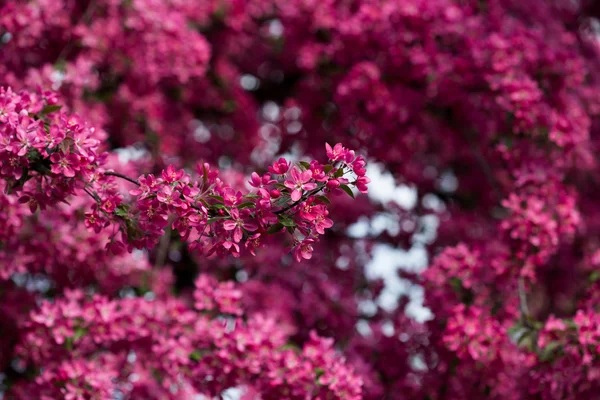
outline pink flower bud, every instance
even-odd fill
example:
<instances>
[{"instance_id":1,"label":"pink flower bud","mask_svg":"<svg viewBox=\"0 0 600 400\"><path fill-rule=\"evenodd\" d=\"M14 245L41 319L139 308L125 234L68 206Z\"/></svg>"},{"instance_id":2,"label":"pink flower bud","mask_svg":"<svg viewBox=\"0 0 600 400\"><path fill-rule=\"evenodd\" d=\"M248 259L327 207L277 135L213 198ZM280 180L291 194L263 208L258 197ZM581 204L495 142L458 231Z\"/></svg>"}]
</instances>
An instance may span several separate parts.
<instances>
[{"instance_id":1,"label":"pink flower bud","mask_svg":"<svg viewBox=\"0 0 600 400\"><path fill-rule=\"evenodd\" d=\"M341 186L339 180L335 179L332 179L327 182L326 187L331 190L335 189Z\"/></svg>"},{"instance_id":2,"label":"pink flower bud","mask_svg":"<svg viewBox=\"0 0 600 400\"><path fill-rule=\"evenodd\" d=\"M281 193L279 190L275 189L274 189L270 191L270 196L275 199L280 197Z\"/></svg>"}]
</instances>

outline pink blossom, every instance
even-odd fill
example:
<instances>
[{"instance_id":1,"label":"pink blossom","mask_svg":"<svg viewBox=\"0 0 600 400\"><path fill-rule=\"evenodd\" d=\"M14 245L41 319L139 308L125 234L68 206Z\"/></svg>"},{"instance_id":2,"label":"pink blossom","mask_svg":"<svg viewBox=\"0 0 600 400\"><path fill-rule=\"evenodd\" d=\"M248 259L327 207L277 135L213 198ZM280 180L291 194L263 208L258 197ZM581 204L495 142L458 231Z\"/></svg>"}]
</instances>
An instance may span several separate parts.
<instances>
[{"instance_id":1,"label":"pink blossom","mask_svg":"<svg viewBox=\"0 0 600 400\"><path fill-rule=\"evenodd\" d=\"M231 207L241 203L242 201L242 195L240 191L235 191L232 187L228 187L223 190L222 195L224 200L224 204Z\"/></svg>"},{"instance_id":2,"label":"pink blossom","mask_svg":"<svg viewBox=\"0 0 600 400\"><path fill-rule=\"evenodd\" d=\"M177 171L173 165L169 165L166 170L163 170L162 174L162 178L165 182L169 183L173 183L182 179L183 178L185 174L184 170L181 169Z\"/></svg>"},{"instance_id":3,"label":"pink blossom","mask_svg":"<svg viewBox=\"0 0 600 400\"><path fill-rule=\"evenodd\" d=\"M325 234L324 230L333 227L333 221L326 216L330 215L325 206L321 205L316 205L318 206L313 207L315 217L313 223L315 230L321 235Z\"/></svg>"},{"instance_id":4,"label":"pink blossom","mask_svg":"<svg viewBox=\"0 0 600 400\"><path fill-rule=\"evenodd\" d=\"M184 209L188 208L187 204L181 199L181 194L178 190L174 189L170 186L164 184L158 192L156 196L158 200L168 206L176 207Z\"/></svg>"},{"instance_id":5,"label":"pink blossom","mask_svg":"<svg viewBox=\"0 0 600 400\"><path fill-rule=\"evenodd\" d=\"M337 143L333 148L327 143L325 144L327 157L330 161L335 162L341 160L347 162L349 161L345 160L349 157L352 157L353 153L350 153L347 149L343 147L341 143Z\"/></svg>"},{"instance_id":6,"label":"pink blossom","mask_svg":"<svg viewBox=\"0 0 600 400\"><path fill-rule=\"evenodd\" d=\"M311 183L312 173L309 169L301 172L296 168L292 168L290 174L290 179L286 180L284 183L287 188L291 190L291 199L294 201L298 201L302 197L303 191L307 190L308 191L315 189L318 185L312 181Z\"/></svg>"},{"instance_id":7,"label":"pink blossom","mask_svg":"<svg viewBox=\"0 0 600 400\"><path fill-rule=\"evenodd\" d=\"M312 177L315 181L322 182L326 181L328 179L326 173L325 175L324 166L319 163L315 160L313 160L310 164L310 170L312 173Z\"/></svg>"},{"instance_id":8,"label":"pink blossom","mask_svg":"<svg viewBox=\"0 0 600 400\"><path fill-rule=\"evenodd\" d=\"M283 158L280 158L280 159L274 162L268 169L270 173L278 175L282 175L287 173L290 167L290 165L288 161Z\"/></svg>"},{"instance_id":9,"label":"pink blossom","mask_svg":"<svg viewBox=\"0 0 600 400\"><path fill-rule=\"evenodd\" d=\"M248 239L245 244L245 246L252 255L256 255L255 250L260 247L264 247L264 245L261 241L261 235L260 233L256 233L251 236Z\"/></svg>"},{"instance_id":10,"label":"pink blossom","mask_svg":"<svg viewBox=\"0 0 600 400\"><path fill-rule=\"evenodd\" d=\"M61 174L69 178L73 178L80 167L80 156L76 154L68 153L57 152L52 154L49 161L52 161L51 171L55 174Z\"/></svg>"},{"instance_id":11,"label":"pink blossom","mask_svg":"<svg viewBox=\"0 0 600 400\"><path fill-rule=\"evenodd\" d=\"M223 223L223 228L228 231L233 231L233 238L236 243L240 242L242 238L243 233L243 229L250 231L255 231L259 228L256 224L244 218L238 209L232 209L230 213L231 220L225 220Z\"/></svg>"},{"instance_id":12,"label":"pink blossom","mask_svg":"<svg viewBox=\"0 0 600 400\"><path fill-rule=\"evenodd\" d=\"M146 197L149 194L155 192L157 187L162 183L162 179L155 179L154 175L150 174L146 176L140 176L138 179L139 185L137 189L133 189L128 192L133 196L138 196L142 199Z\"/></svg>"},{"instance_id":13,"label":"pink blossom","mask_svg":"<svg viewBox=\"0 0 600 400\"><path fill-rule=\"evenodd\" d=\"M341 184L339 180L337 179L331 179L327 181L326 187L330 190L334 190L340 187Z\"/></svg>"},{"instance_id":14,"label":"pink blossom","mask_svg":"<svg viewBox=\"0 0 600 400\"><path fill-rule=\"evenodd\" d=\"M85 213L86 217L85 222L86 227L98 233L103 229L109 225L109 221L100 215L97 211Z\"/></svg>"},{"instance_id":15,"label":"pink blossom","mask_svg":"<svg viewBox=\"0 0 600 400\"><path fill-rule=\"evenodd\" d=\"M366 174L366 167L365 169L366 163L364 157L359 155L356 158L350 165L353 171L357 176L362 177Z\"/></svg>"},{"instance_id":16,"label":"pink blossom","mask_svg":"<svg viewBox=\"0 0 600 400\"><path fill-rule=\"evenodd\" d=\"M313 253L313 247L314 239L304 239L296 244L293 249L293 253L295 258L297 262L301 262L302 259L311 260Z\"/></svg>"},{"instance_id":17,"label":"pink blossom","mask_svg":"<svg viewBox=\"0 0 600 400\"><path fill-rule=\"evenodd\" d=\"M249 184L253 187L257 188L260 194L264 193L268 193L265 188L272 184L276 182L275 180L271 179L270 175L266 174L261 177L255 172L253 172L251 176L251 181L250 179Z\"/></svg>"},{"instance_id":18,"label":"pink blossom","mask_svg":"<svg viewBox=\"0 0 600 400\"><path fill-rule=\"evenodd\" d=\"M115 209L121 202L121 200L116 196L110 196L109 198L105 199L102 203L101 208L104 212L108 213L112 213Z\"/></svg>"},{"instance_id":19,"label":"pink blossom","mask_svg":"<svg viewBox=\"0 0 600 400\"><path fill-rule=\"evenodd\" d=\"M368 193L368 189L367 185L371 182L370 178L369 178L365 176L359 176L356 181L355 183L356 187L360 192L364 194Z\"/></svg>"}]
</instances>

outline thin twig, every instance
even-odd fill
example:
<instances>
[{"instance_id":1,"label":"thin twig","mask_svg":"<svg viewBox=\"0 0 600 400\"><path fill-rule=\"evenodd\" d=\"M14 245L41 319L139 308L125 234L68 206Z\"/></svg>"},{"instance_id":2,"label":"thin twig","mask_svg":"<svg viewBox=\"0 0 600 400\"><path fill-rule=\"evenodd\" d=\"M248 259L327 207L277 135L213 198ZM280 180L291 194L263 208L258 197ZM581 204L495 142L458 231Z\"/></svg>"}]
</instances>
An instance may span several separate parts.
<instances>
[{"instance_id":1,"label":"thin twig","mask_svg":"<svg viewBox=\"0 0 600 400\"><path fill-rule=\"evenodd\" d=\"M105 175L118 177L134 184L138 186L140 186L140 183L137 181L122 174L112 171L108 171L104 173Z\"/></svg>"},{"instance_id":2,"label":"thin twig","mask_svg":"<svg viewBox=\"0 0 600 400\"><path fill-rule=\"evenodd\" d=\"M308 192L304 195L298 200L290 205L289 205L285 207L280 210L272 212L275 214L280 214L296 206L304 201L305 201L311 196L321 191L324 187L325 186L321 186Z\"/></svg>"},{"instance_id":3,"label":"thin twig","mask_svg":"<svg viewBox=\"0 0 600 400\"><path fill-rule=\"evenodd\" d=\"M479 148L475 146L471 139L474 135L468 133L464 133L464 136L474 157L480 166L484 173L488 182L492 187L499 202L504 198L503 193L490 165L480 152Z\"/></svg>"},{"instance_id":4,"label":"thin twig","mask_svg":"<svg viewBox=\"0 0 600 400\"><path fill-rule=\"evenodd\" d=\"M82 189L97 202L100 202L100 200L97 194L95 193L90 192L87 188Z\"/></svg>"},{"instance_id":5,"label":"thin twig","mask_svg":"<svg viewBox=\"0 0 600 400\"><path fill-rule=\"evenodd\" d=\"M520 310L521 316L523 320L526 324L529 324L529 318L530 316L527 301L527 294L526 294L524 278L521 276L519 276L518 281L518 289L520 304Z\"/></svg>"},{"instance_id":6,"label":"thin twig","mask_svg":"<svg viewBox=\"0 0 600 400\"><path fill-rule=\"evenodd\" d=\"M171 226L173 222L173 217L169 218L167 226L164 234L161 238L159 242L155 264L156 267L162 267L165 263L171 238Z\"/></svg>"}]
</instances>

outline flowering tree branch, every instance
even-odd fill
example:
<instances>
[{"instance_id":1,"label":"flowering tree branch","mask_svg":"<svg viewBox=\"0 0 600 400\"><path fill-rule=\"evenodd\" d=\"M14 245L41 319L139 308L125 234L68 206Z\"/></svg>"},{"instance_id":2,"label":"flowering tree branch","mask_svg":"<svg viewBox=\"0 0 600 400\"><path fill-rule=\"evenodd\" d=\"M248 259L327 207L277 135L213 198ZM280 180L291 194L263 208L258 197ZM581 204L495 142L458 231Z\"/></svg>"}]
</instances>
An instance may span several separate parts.
<instances>
[{"instance_id":1,"label":"flowering tree branch","mask_svg":"<svg viewBox=\"0 0 600 400\"><path fill-rule=\"evenodd\" d=\"M13 112L8 119L29 125L28 131L12 134L4 151L16 168L4 170L0 177L12 182L14 190L24 193L22 200L29 203L33 212L39 207L53 206L57 202L77 194L78 182L85 182L84 191L96 201L90 212L86 213L86 225L97 233L111 225L121 231L121 241L111 240L110 246L151 248L171 229L177 231L184 241L190 239L190 247L199 250L208 245L208 253L239 255L242 241L252 255L265 235L278 232L277 226L286 227L294 243L294 253L298 261L311 257L312 245L333 223L328 217L326 203L314 196L326 187L331 191L343 187L348 191L348 183L366 193L367 178L364 158L338 144L333 148L327 144L326 151L330 164L323 165L315 161L294 166L282 158L276 161L262 177L254 172L249 183L256 190L244 194L221 181L216 170L205 164L198 164L196 179L171 165L166 168L159 177L148 175L135 180L117 172L103 170L96 160L98 142L88 139L89 129L84 123L64 127L61 122L71 118L58 107L46 101L40 114L29 110L26 116ZM1 91L9 110L35 108L9 89ZM114 176L136 185L129 193L133 201L127 202L110 180ZM48 178L57 189L49 196L45 196L38 186ZM348 182L343 169L336 169L332 166L340 160L357 178L353 183ZM302 205L302 210L284 216L285 212ZM159 255L164 252L168 242L164 239ZM299 232L304 239L297 239L294 232Z\"/></svg>"}]
</instances>

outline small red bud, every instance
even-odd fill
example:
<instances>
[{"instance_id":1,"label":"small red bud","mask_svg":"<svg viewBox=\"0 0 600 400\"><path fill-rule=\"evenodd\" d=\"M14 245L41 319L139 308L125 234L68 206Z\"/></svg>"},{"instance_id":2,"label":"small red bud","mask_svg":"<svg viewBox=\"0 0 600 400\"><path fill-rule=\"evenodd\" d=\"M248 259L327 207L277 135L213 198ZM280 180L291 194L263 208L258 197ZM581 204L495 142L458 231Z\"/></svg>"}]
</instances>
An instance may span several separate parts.
<instances>
[{"instance_id":1,"label":"small red bud","mask_svg":"<svg viewBox=\"0 0 600 400\"><path fill-rule=\"evenodd\" d=\"M275 199L280 197L281 196L281 192L279 190L275 189L274 189L270 191L270 196Z\"/></svg>"},{"instance_id":2,"label":"small red bud","mask_svg":"<svg viewBox=\"0 0 600 400\"><path fill-rule=\"evenodd\" d=\"M335 179L332 179L328 181L326 185L328 189L332 190L337 188L340 187L340 183L339 180Z\"/></svg>"}]
</instances>

